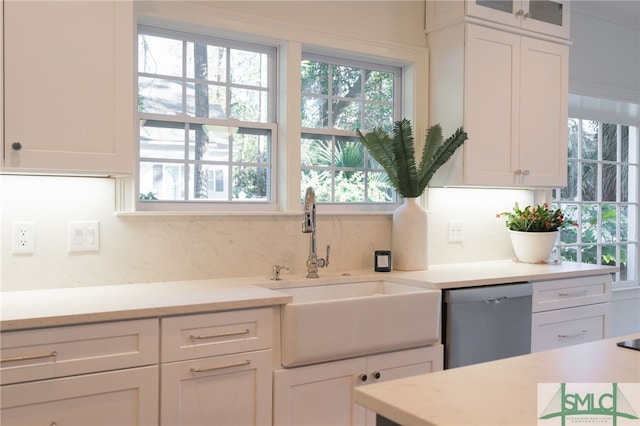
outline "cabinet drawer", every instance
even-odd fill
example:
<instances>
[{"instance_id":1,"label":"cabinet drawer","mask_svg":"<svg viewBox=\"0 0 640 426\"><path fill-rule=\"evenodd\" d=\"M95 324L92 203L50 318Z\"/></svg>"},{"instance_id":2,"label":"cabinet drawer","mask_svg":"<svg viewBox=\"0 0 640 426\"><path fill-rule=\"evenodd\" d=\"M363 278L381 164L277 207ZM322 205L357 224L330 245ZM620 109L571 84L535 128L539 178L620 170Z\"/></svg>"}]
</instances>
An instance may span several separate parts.
<instances>
[{"instance_id":1,"label":"cabinet drawer","mask_svg":"<svg viewBox=\"0 0 640 426\"><path fill-rule=\"evenodd\" d=\"M5 332L1 334L2 344L0 351L0 384L5 384L59 377L154 364L158 362L157 350L159 340L158 331L158 320L154 319L116 322Z\"/></svg>"},{"instance_id":2,"label":"cabinet drawer","mask_svg":"<svg viewBox=\"0 0 640 426\"><path fill-rule=\"evenodd\" d=\"M609 274L602 275L568 279L532 282L533 287L532 308L532 312L539 312L598 303L611 302L611 286L612 280Z\"/></svg>"},{"instance_id":3,"label":"cabinet drawer","mask_svg":"<svg viewBox=\"0 0 640 426\"><path fill-rule=\"evenodd\" d=\"M272 308L256 309L213 313L165 318L161 320L162 331L161 354L162 362L168 362L272 348L272 336L273 312Z\"/></svg>"},{"instance_id":4,"label":"cabinet drawer","mask_svg":"<svg viewBox=\"0 0 640 426\"><path fill-rule=\"evenodd\" d=\"M158 391L158 366L149 366L137 368L25 383L2 386L0 392L2 407L0 414L0 422L3 426L24 425L88 425L119 426L158 425L157 397Z\"/></svg>"},{"instance_id":5,"label":"cabinet drawer","mask_svg":"<svg viewBox=\"0 0 640 426\"><path fill-rule=\"evenodd\" d=\"M558 348L571 345L599 340L609 336L611 302L572 308L555 311L536 313L532 315L532 352Z\"/></svg>"}]
</instances>

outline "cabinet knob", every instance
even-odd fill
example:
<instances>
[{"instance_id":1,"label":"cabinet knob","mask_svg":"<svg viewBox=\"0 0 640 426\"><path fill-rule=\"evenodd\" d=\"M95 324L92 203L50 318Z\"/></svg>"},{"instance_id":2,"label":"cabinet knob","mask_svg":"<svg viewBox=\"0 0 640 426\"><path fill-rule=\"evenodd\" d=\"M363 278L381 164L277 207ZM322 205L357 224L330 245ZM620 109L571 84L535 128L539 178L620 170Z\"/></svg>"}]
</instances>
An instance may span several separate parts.
<instances>
[{"instance_id":1,"label":"cabinet knob","mask_svg":"<svg viewBox=\"0 0 640 426\"><path fill-rule=\"evenodd\" d=\"M363 383L367 381L368 380L368 376L366 374L362 374L360 377L361 382L363 382Z\"/></svg>"},{"instance_id":2,"label":"cabinet knob","mask_svg":"<svg viewBox=\"0 0 640 426\"><path fill-rule=\"evenodd\" d=\"M514 175L520 175L522 174L522 170L520 169L518 169L514 171Z\"/></svg>"},{"instance_id":3,"label":"cabinet knob","mask_svg":"<svg viewBox=\"0 0 640 426\"><path fill-rule=\"evenodd\" d=\"M524 15L524 11L521 9L516 12L516 16L522 16Z\"/></svg>"},{"instance_id":4,"label":"cabinet knob","mask_svg":"<svg viewBox=\"0 0 640 426\"><path fill-rule=\"evenodd\" d=\"M526 18L532 18L532 14L530 11L528 12L523 15L525 19Z\"/></svg>"},{"instance_id":5,"label":"cabinet knob","mask_svg":"<svg viewBox=\"0 0 640 426\"><path fill-rule=\"evenodd\" d=\"M20 151L22 148L22 146L20 142L14 142L11 144L11 148L16 151Z\"/></svg>"},{"instance_id":6,"label":"cabinet knob","mask_svg":"<svg viewBox=\"0 0 640 426\"><path fill-rule=\"evenodd\" d=\"M522 174L526 176L530 174L530 171L527 169L523 171Z\"/></svg>"},{"instance_id":7,"label":"cabinet knob","mask_svg":"<svg viewBox=\"0 0 640 426\"><path fill-rule=\"evenodd\" d=\"M378 371L377 371L372 374L374 378L374 379L379 380L381 377L381 373Z\"/></svg>"}]
</instances>

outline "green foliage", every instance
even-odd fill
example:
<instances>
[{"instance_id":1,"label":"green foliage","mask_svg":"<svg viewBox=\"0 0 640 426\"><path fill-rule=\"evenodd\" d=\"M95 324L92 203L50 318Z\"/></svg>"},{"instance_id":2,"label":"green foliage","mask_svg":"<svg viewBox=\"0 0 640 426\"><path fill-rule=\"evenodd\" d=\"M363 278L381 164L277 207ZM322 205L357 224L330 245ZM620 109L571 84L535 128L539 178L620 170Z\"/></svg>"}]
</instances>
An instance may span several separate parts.
<instances>
[{"instance_id":1,"label":"green foliage","mask_svg":"<svg viewBox=\"0 0 640 426\"><path fill-rule=\"evenodd\" d=\"M139 199L142 200L159 200L153 192L149 192L146 194L140 193L139 195Z\"/></svg>"},{"instance_id":2,"label":"green foliage","mask_svg":"<svg viewBox=\"0 0 640 426\"><path fill-rule=\"evenodd\" d=\"M507 228L513 231L532 232L554 232L569 225L578 226L572 221L565 219L563 214L560 209L550 209L547 203L535 207L527 206L522 210L516 202L511 212L503 212L497 215L498 218L502 216L507 217L506 224Z\"/></svg>"},{"instance_id":3,"label":"green foliage","mask_svg":"<svg viewBox=\"0 0 640 426\"><path fill-rule=\"evenodd\" d=\"M467 133L460 127L447 140L443 142L441 125L437 124L428 129L419 167L416 163L414 141L410 120L404 119L393 124L393 138L381 127L377 127L364 136L358 129L357 134L374 159L382 166L387 173L392 184L400 196L407 198L421 196L436 171L451 158L454 153L468 138Z\"/></svg>"},{"instance_id":4,"label":"green foliage","mask_svg":"<svg viewBox=\"0 0 640 426\"><path fill-rule=\"evenodd\" d=\"M619 213L613 205L603 204L601 208L601 220L598 224L598 205L583 205L580 229L573 229L569 228L562 231L561 242L566 245L562 247L562 257L569 261L577 261L576 247L566 246L577 242L579 231L582 244L581 251L581 258L583 263L619 266L624 270L627 264L627 249L624 244L620 245L619 258L616 254L616 243L628 241L628 216L623 208ZM620 232L618 240L617 233L617 218L620 214ZM600 255L597 254L600 245ZM600 235L600 242L597 240ZM600 256L600 262L597 261Z\"/></svg>"}]
</instances>

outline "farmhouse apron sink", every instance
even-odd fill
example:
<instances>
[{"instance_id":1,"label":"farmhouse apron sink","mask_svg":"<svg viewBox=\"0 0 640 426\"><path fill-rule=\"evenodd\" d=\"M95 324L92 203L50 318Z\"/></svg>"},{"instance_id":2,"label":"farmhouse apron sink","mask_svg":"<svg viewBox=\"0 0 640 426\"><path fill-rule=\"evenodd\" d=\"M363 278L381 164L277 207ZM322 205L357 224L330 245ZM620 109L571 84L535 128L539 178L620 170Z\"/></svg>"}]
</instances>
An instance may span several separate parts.
<instances>
[{"instance_id":1,"label":"farmhouse apron sink","mask_svg":"<svg viewBox=\"0 0 640 426\"><path fill-rule=\"evenodd\" d=\"M282 317L282 366L290 367L433 344L439 340L441 291L397 283L387 280L322 285L281 289L277 290L293 296L293 302L283 306Z\"/></svg>"}]
</instances>

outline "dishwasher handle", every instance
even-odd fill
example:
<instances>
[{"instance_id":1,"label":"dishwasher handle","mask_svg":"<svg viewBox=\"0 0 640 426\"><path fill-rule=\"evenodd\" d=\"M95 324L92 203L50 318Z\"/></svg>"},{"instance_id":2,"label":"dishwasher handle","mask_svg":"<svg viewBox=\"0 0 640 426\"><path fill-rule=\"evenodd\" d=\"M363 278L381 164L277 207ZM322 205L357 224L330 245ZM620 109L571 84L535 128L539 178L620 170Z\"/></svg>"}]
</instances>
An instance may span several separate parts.
<instances>
[{"instance_id":1,"label":"dishwasher handle","mask_svg":"<svg viewBox=\"0 0 640 426\"><path fill-rule=\"evenodd\" d=\"M496 305L502 302L507 299L507 296L504 296L500 297L496 297L483 300L484 303L487 304L492 304Z\"/></svg>"},{"instance_id":2,"label":"dishwasher handle","mask_svg":"<svg viewBox=\"0 0 640 426\"><path fill-rule=\"evenodd\" d=\"M531 297L533 292L531 283L526 282L522 283L513 283L498 285L470 287L466 288L445 290L443 295L445 303L450 304L483 302L495 304L500 303L506 299L511 299L519 297Z\"/></svg>"}]
</instances>

